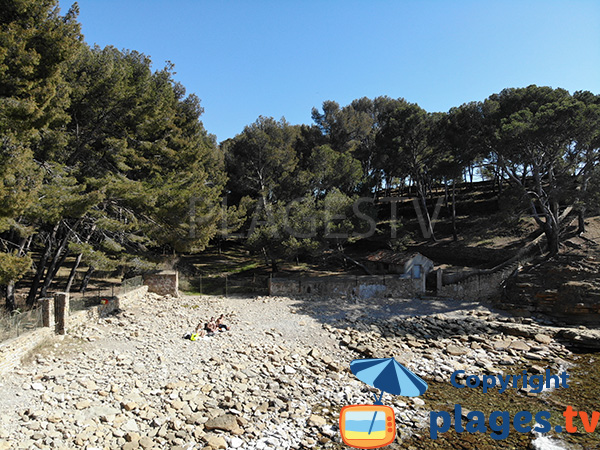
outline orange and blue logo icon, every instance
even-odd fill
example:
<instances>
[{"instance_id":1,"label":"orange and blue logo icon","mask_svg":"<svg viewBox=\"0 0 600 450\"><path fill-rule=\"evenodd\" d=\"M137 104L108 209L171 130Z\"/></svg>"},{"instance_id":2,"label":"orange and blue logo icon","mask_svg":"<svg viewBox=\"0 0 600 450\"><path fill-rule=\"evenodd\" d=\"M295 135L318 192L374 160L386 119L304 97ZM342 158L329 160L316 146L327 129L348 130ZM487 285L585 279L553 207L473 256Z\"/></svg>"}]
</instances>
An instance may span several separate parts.
<instances>
[{"instance_id":1,"label":"orange and blue logo icon","mask_svg":"<svg viewBox=\"0 0 600 450\"><path fill-rule=\"evenodd\" d=\"M345 444L349 446L364 449L369 449L378 448L389 445L395 438L395 417L392 407L381 405L350 405L342 407L339 423L341 436Z\"/></svg>"},{"instance_id":2,"label":"orange and blue logo icon","mask_svg":"<svg viewBox=\"0 0 600 450\"><path fill-rule=\"evenodd\" d=\"M396 432L394 411L390 406L384 406L381 401L385 391L393 395L412 396L418 396L424 394L428 387L426 382L392 358L382 358L380 359L359 359L351 362L350 367L353 374L361 381L381 390L379 398L373 393L376 402L372 405L351 405L343 407L340 413L339 423L341 436L344 443L351 447L366 449L372 449L386 446L393 442Z\"/></svg>"}]
</instances>

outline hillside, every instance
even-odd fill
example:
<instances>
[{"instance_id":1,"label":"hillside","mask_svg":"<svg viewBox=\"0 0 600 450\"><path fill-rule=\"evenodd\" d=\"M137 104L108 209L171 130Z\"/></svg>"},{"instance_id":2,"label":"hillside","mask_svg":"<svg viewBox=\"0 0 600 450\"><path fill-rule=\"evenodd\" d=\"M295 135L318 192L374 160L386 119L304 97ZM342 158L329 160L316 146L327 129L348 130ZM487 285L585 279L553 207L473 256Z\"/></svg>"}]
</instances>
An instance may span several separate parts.
<instances>
[{"instance_id":1,"label":"hillside","mask_svg":"<svg viewBox=\"0 0 600 450\"><path fill-rule=\"evenodd\" d=\"M527 314L532 311L544 313L560 318L566 322L579 324L600 323L600 317L600 255L600 217L594 217L588 221L585 233L571 237L564 241L564 245L560 254L550 259L537 259L524 266L516 276L508 280L505 292L504 303L512 306L522 313Z\"/></svg>"},{"instance_id":2,"label":"hillside","mask_svg":"<svg viewBox=\"0 0 600 450\"><path fill-rule=\"evenodd\" d=\"M438 199L442 198L442 206L434 223L435 242L424 238L413 202L406 192L394 192L393 195L405 197L397 205L398 230L397 239L390 239L390 202L377 202L378 232L373 235L348 244L344 252L355 261L364 261L368 255L382 249L392 250L402 253L419 252L433 260L437 266L447 273L491 269L513 258L538 237L539 244L533 247L532 254L539 257L524 268L517 281L513 280L512 285L522 285L526 278L547 278L547 271L557 270L564 266L560 276L550 277L552 285L540 284L524 295L535 296L538 291L551 290L571 282L569 289L584 298L588 285L595 289L594 266L589 261L597 257L599 237L598 216L587 220L587 232L580 237L576 235L575 221L565 228L563 236L564 242L559 255L547 262L543 254L544 238L532 218L525 215L519 216L521 205L507 192L500 194L490 182L466 183L457 188L456 223L458 239L453 241L450 208L443 203L443 190L435 191L429 206L432 213ZM270 263L262 255L248 251L242 239L224 243L219 250L215 247L201 254L182 256L176 266L182 271L185 290L192 292L215 293L256 293L265 292L267 279L274 274ZM300 258L280 264L276 276L311 276L329 274L364 274L363 269L328 250L313 258ZM587 267L591 264L588 272L574 270L575 266ZM511 302L517 305L520 301L511 293ZM589 284L577 287L582 280Z\"/></svg>"}]
</instances>

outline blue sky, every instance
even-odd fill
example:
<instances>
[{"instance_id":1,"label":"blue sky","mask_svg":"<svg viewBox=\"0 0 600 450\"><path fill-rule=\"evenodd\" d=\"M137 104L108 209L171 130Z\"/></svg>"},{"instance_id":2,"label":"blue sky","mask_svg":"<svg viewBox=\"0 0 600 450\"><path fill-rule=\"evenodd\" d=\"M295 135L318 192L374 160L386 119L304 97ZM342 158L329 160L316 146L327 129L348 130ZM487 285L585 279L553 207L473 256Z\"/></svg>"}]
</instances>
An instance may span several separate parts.
<instances>
[{"instance_id":1,"label":"blue sky","mask_svg":"<svg viewBox=\"0 0 600 450\"><path fill-rule=\"evenodd\" d=\"M175 64L176 80L201 99L205 112L202 119L206 129L221 141L240 132L260 115L286 118L292 124L311 123L311 109L330 99L345 105L357 98L385 95L414 102L429 111L445 111L468 101L481 100L507 87L520 87L534 84L600 93L600 0L531 1L435 0L358 1L319 0L238 1L228 0L79 0L82 29L87 43L139 51L151 57L155 68L162 68L167 60ZM73 0L60 0L62 11L66 12Z\"/></svg>"}]
</instances>

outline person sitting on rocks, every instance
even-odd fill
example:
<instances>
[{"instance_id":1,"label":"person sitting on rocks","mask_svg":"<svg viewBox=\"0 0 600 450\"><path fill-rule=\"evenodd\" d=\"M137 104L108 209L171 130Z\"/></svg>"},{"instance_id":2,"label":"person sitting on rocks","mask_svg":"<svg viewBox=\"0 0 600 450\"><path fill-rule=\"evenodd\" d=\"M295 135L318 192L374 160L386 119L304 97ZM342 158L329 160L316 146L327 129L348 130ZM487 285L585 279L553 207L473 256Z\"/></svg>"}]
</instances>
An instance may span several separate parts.
<instances>
[{"instance_id":1,"label":"person sitting on rocks","mask_svg":"<svg viewBox=\"0 0 600 450\"><path fill-rule=\"evenodd\" d=\"M219 331L226 331L230 330L230 327L222 322L224 322L224 314L221 314L217 320L216 323L216 325Z\"/></svg>"},{"instance_id":2,"label":"person sitting on rocks","mask_svg":"<svg viewBox=\"0 0 600 450\"><path fill-rule=\"evenodd\" d=\"M212 336L216 333L218 328L217 327L214 317L211 317L210 321L205 324L204 328L205 332L206 330L207 336Z\"/></svg>"}]
</instances>

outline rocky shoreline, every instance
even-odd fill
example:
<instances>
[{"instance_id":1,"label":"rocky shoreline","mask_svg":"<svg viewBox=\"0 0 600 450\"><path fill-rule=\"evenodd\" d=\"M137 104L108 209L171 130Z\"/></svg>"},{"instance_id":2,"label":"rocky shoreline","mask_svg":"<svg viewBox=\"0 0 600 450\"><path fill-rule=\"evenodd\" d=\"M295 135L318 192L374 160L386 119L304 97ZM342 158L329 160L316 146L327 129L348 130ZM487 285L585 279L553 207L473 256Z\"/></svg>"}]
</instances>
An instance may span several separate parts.
<instances>
[{"instance_id":1,"label":"rocky shoreline","mask_svg":"<svg viewBox=\"0 0 600 450\"><path fill-rule=\"evenodd\" d=\"M555 372L568 366L571 353L566 343L597 343L596 331L555 327L529 318L513 318L480 305L449 301L385 299L360 302L341 300L279 298L160 297L150 293L140 304L116 315L72 330L67 337L40 348L22 368L0 380L0 449L63 448L108 449L218 449L222 448L269 449L336 448L341 444L336 420L342 405L372 403L372 391L349 372L349 362L357 358L393 357L427 381L445 383L456 369L468 374L500 373L513 366L525 365L534 373L542 373L548 366ZM386 396L383 401L396 409L398 442L415 434L427 434L430 407L424 399ZM181 337L200 320L223 313L228 314L232 330L194 343Z\"/></svg>"}]
</instances>

